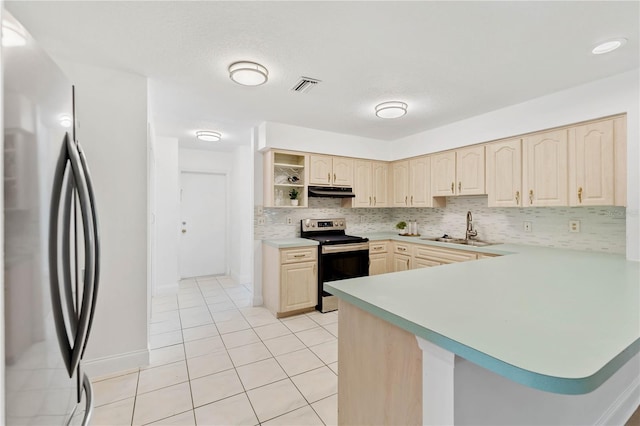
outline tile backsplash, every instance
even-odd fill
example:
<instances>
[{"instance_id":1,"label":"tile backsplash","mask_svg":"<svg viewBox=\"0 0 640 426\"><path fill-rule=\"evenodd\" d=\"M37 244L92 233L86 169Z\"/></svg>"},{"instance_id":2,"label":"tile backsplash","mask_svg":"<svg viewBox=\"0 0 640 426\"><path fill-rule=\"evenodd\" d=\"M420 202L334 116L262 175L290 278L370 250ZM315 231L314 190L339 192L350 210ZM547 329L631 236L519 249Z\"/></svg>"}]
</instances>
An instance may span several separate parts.
<instances>
[{"instance_id":1,"label":"tile backsplash","mask_svg":"<svg viewBox=\"0 0 640 426\"><path fill-rule=\"evenodd\" d=\"M264 208L265 225L257 225L257 211L254 220L255 240L300 237L300 219L346 217L348 227L347 232L353 234L375 232L395 231L395 224L400 221L417 220L419 232L424 236L441 236L446 233L451 236L464 238L467 210L472 212L474 225L479 239L495 242L514 243L625 254L626 241L626 209L622 207L550 207L528 208L488 208L486 196L468 196L464 197L448 197L446 208L402 208L360 209L342 208L340 199L326 198L311 198L307 209ZM569 233L569 220L580 220L580 233ZM523 221L532 222L532 232L524 232ZM291 218L293 225L287 225L287 218Z\"/></svg>"}]
</instances>

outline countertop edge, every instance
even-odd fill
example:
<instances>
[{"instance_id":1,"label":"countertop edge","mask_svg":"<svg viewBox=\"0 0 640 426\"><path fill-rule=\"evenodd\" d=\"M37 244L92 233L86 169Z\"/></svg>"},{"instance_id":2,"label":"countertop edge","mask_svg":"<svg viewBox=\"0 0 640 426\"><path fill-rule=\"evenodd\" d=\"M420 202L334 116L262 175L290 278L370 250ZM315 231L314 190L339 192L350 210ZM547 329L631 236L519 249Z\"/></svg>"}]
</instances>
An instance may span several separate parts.
<instances>
[{"instance_id":1,"label":"countertop edge","mask_svg":"<svg viewBox=\"0 0 640 426\"><path fill-rule=\"evenodd\" d=\"M530 371L505 362L412 322L333 287L330 282L323 285L333 294L343 300L413 334L431 342L459 356L493 372L523 385L537 389L558 394L573 395L587 394L598 388L627 362L640 351L640 338L636 340L612 359L593 375L582 378L567 378L551 376Z\"/></svg>"}]
</instances>

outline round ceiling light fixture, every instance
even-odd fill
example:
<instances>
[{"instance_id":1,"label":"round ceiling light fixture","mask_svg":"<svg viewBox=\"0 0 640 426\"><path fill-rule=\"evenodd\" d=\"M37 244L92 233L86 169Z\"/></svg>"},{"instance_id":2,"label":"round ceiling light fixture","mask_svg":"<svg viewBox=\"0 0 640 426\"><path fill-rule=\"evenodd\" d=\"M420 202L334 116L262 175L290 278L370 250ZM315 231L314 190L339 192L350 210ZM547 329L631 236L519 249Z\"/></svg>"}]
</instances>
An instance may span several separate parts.
<instances>
[{"instance_id":1,"label":"round ceiling light fixture","mask_svg":"<svg viewBox=\"0 0 640 426\"><path fill-rule=\"evenodd\" d=\"M624 38L618 38L616 39L610 40L599 44L592 49L592 54L597 55L608 53L613 51L623 46L628 41Z\"/></svg>"},{"instance_id":2,"label":"round ceiling light fixture","mask_svg":"<svg viewBox=\"0 0 640 426\"><path fill-rule=\"evenodd\" d=\"M216 142L221 140L221 133L214 131L197 131L196 134L197 139L202 141L211 142Z\"/></svg>"},{"instance_id":3,"label":"round ceiling light fixture","mask_svg":"<svg viewBox=\"0 0 640 426\"><path fill-rule=\"evenodd\" d=\"M257 86L266 83L268 79L268 70L263 66L257 63L248 61L239 61L230 65L228 69L230 78L236 83L247 86Z\"/></svg>"},{"instance_id":4,"label":"round ceiling light fixture","mask_svg":"<svg viewBox=\"0 0 640 426\"><path fill-rule=\"evenodd\" d=\"M408 105L406 103L399 101L389 101L378 104L375 108L376 115L381 118L390 119L394 118L398 118L404 116L407 112Z\"/></svg>"}]
</instances>

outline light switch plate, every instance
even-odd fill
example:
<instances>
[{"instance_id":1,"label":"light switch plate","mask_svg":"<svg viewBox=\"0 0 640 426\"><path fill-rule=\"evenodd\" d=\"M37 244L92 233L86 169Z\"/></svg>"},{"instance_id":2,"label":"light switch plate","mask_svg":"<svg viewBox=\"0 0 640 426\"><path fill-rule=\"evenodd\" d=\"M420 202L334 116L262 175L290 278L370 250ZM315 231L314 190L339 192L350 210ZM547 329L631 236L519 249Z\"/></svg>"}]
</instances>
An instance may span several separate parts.
<instances>
[{"instance_id":1,"label":"light switch plate","mask_svg":"<svg viewBox=\"0 0 640 426\"><path fill-rule=\"evenodd\" d=\"M262 215L264 212L263 207L262 205L258 205L257 208L257 215Z\"/></svg>"},{"instance_id":2,"label":"light switch plate","mask_svg":"<svg viewBox=\"0 0 640 426\"><path fill-rule=\"evenodd\" d=\"M293 225L293 221L292 217L288 216L286 218L286 224L289 225Z\"/></svg>"},{"instance_id":3,"label":"light switch plate","mask_svg":"<svg viewBox=\"0 0 640 426\"><path fill-rule=\"evenodd\" d=\"M265 217L258 217L257 221L258 225L264 225L266 224Z\"/></svg>"},{"instance_id":4,"label":"light switch plate","mask_svg":"<svg viewBox=\"0 0 640 426\"><path fill-rule=\"evenodd\" d=\"M525 232L532 232L532 222L528 221L524 221L523 224L523 228Z\"/></svg>"},{"instance_id":5,"label":"light switch plate","mask_svg":"<svg viewBox=\"0 0 640 426\"><path fill-rule=\"evenodd\" d=\"M580 221L578 220L570 220L569 223L569 232L572 233L579 233L580 231Z\"/></svg>"}]
</instances>

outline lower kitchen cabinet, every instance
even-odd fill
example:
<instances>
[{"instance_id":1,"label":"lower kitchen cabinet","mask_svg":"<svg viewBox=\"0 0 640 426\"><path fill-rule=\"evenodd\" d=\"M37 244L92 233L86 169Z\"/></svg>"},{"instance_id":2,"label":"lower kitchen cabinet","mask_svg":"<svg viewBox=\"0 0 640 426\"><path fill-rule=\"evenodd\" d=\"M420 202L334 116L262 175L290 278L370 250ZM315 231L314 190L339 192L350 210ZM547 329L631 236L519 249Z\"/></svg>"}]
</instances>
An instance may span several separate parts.
<instances>
[{"instance_id":1,"label":"lower kitchen cabinet","mask_svg":"<svg viewBox=\"0 0 640 426\"><path fill-rule=\"evenodd\" d=\"M405 271L411 269L411 256L402 254L394 253L393 258L393 272Z\"/></svg>"},{"instance_id":2,"label":"lower kitchen cabinet","mask_svg":"<svg viewBox=\"0 0 640 426\"><path fill-rule=\"evenodd\" d=\"M388 241L369 242L369 276L391 272L390 263L390 254L388 248L392 242Z\"/></svg>"},{"instance_id":3,"label":"lower kitchen cabinet","mask_svg":"<svg viewBox=\"0 0 640 426\"><path fill-rule=\"evenodd\" d=\"M307 247L285 248L281 249L268 245L263 245L263 297L265 307L278 317L283 317L314 309L317 304L317 287L318 283L317 246Z\"/></svg>"}]
</instances>

